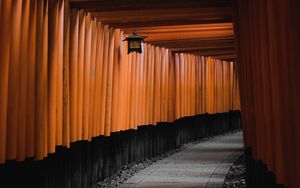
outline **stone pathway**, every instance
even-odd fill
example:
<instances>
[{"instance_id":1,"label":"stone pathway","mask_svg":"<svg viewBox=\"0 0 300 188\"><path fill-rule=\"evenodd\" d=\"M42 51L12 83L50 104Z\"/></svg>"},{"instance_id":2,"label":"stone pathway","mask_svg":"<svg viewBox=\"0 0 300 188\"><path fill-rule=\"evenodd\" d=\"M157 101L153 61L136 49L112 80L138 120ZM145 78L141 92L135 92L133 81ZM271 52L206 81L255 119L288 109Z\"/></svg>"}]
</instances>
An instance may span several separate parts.
<instances>
[{"instance_id":1,"label":"stone pathway","mask_svg":"<svg viewBox=\"0 0 300 188\"><path fill-rule=\"evenodd\" d=\"M189 188L215 188L222 187L227 172L233 163L243 153L243 141L242 132L237 132L220 136L195 144L191 144L185 149L168 157L157 162L136 174L119 187L124 188L140 187L145 188L169 188L173 187L182 188L182 187Z\"/></svg>"}]
</instances>

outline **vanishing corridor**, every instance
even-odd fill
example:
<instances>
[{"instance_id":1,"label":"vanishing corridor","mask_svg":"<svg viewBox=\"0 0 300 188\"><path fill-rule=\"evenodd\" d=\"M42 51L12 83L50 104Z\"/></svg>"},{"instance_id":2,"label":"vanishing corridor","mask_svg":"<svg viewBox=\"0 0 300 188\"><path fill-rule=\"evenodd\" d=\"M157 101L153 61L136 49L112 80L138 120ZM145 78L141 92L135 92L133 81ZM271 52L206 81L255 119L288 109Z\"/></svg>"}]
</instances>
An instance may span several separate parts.
<instances>
[{"instance_id":1,"label":"vanishing corridor","mask_svg":"<svg viewBox=\"0 0 300 188\"><path fill-rule=\"evenodd\" d=\"M158 188L171 188L175 187L180 188L185 187L192 188L215 188L222 187L226 175L231 165L243 152L243 140L241 132L237 132L215 137L211 139L195 144L191 144L185 149L166 158L159 161L143 170L128 180L122 185L119 187L124 188L140 187L145 188L153 187Z\"/></svg>"}]
</instances>

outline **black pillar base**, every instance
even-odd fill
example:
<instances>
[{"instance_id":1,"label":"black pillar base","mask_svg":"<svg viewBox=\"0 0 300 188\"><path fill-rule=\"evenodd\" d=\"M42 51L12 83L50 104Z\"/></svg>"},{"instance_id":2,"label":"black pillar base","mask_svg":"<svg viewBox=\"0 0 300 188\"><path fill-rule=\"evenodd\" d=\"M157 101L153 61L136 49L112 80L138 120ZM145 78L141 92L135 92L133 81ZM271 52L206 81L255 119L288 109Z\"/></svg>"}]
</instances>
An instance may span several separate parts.
<instances>
[{"instance_id":1,"label":"black pillar base","mask_svg":"<svg viewBox=\"0 0 300 188\"><path fill-rule=\"evenodd\" d=\"M272 172L268 170L266 165L261 161L260 160L256 160L252 157L252 153L251 148L247 148L245 151L246 166L247 172L246 171L247 187L250 188L260 187L273 188L287 188L283 185L277 184L276 179L276 175Z\"/></svg>"},{"instance_id":2,"label":"black pillar base","mask_svg":"<svg viewBox=\"0 0 300 188\"><path fill-rule=\"evenodd\" d=\"M57 147L57 152L40 161L36 161L32 159L27 159L23 162L9 161L5 164L0 165L0 187L19 188L19 187L42 188L88 188L105 178L109 177L122 167L127 164L144 160L180 147L186 143L204 138L213 136L240 128L240 112L232 111L227 113L209 115L209 114L198 115L191 117L186 117L179 119L174 122L160 122L155 126L151 125L139 126L137 130L129 130L113 133L108 137L100 136L93 138L91 142L85 141L81 141L71 144L71 148L67 149L62 147ZM260 168L261 172L266 171L261 164L256 163L252 160L247 160L251 162L251 168ZM268 182L273 182L274 176L265 174L264 178ZM252 173L251 178L257 181Z\"/></svg>"}]
</instances>

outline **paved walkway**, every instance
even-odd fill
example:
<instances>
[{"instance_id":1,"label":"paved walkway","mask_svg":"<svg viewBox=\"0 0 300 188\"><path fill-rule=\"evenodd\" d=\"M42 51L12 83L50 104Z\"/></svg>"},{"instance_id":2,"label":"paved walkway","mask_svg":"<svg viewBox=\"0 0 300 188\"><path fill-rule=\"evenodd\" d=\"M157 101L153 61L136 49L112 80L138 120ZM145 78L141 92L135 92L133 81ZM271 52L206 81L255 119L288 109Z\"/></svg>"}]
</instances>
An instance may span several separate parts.
<instances>
[{"instance_id":1,"label":"paved walkway","mask_svg":"<svg viewBox=\"0 0 300 188\"><path fill-rule=\"evenodd\" d=\"M173 187L180 188L184 187L187 188L213 188L222 187L226 174L233 162L242 154L243 144L242 132L238 132L216 137L196 144L191 144L185 149L168 157L157 162L143 170L129 179L119 187L124 188L140 187L147 188L169 188Z\"/></svg>"}]
</instances>

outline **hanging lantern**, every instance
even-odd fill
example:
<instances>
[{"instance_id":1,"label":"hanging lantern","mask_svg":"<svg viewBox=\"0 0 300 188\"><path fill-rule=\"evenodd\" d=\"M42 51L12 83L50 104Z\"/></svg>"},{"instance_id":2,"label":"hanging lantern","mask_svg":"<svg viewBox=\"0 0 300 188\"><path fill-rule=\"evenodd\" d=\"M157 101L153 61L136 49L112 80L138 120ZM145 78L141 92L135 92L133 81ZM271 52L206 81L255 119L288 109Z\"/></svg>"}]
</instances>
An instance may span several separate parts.
<instances>
[{"instance_id":1,"label":"hanging lantern","mask_svg":"<svg viewBox=\"0 0 300 188\"><path fill-rule=\"evenodd\" d=\"M143 36L139 36L135 34L137 33L133 32L133 35L126 38L124 41L127 41L128 45L128 54L132 52L142 53L142 43L145 37Z\"/></svg>"}]
</instances>

